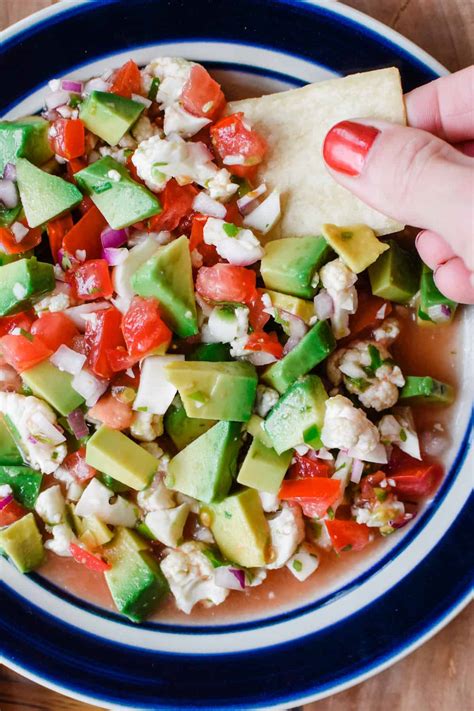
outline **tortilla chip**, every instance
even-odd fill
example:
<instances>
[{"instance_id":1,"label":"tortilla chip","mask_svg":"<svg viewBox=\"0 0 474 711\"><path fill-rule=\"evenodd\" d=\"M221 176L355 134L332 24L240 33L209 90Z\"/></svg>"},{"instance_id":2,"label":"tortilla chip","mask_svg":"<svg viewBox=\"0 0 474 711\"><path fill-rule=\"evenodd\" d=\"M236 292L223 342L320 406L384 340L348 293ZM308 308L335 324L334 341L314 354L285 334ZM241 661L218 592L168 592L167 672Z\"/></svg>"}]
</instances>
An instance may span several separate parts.
<instances>
[{"instance_id":1,"label":"tortilla chip","mask_svg":"<svg viewBox=\"0 0 474 711\"><path fill-rule=\"evenodd\" d=\"M371 208L334 181L325 166L322 156L322 145L328 130L341 120L367 116L405 125L406 118L399 72L397 68L388 68L317 83L290 91L229 103L228 113L243 111L250 124L266 138L269 148L267 155L259 170L258 180L282 192L282 217L271 233L272 238L320 234L323 223L333 223L341 226L360 223L369 225L378 236L402 230L403 225Z\"/></svg>"}]
</instances>

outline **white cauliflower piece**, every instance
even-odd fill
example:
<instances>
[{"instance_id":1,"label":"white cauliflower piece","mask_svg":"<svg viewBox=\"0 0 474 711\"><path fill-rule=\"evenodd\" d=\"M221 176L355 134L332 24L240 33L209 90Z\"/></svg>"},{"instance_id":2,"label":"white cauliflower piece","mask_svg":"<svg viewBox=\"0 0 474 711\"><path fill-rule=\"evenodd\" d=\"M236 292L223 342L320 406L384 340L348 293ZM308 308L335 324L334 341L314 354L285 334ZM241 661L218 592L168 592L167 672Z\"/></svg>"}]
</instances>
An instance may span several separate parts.
<instances>
[{"instance_id":1,"label":"white cauliflower piece","mask_svg":"<svg viewBox=\"0 0 474 711\"><path fill-rule=\"evenodd\" d=\"M319 275L322 285L332 299L334 306L334 312L331 318L331 323L334 334L337 339L347 336L350 332L348 327L349 319L349 315L356 312L358 302L356 289L354 285L357 280L357 275L348 268L339 257L323 266L320 270Z\"/></svg>"},{"instance_id":2,"label":"white cauliflower piece","mask_svg":"<svg viewBox=\"0 0 474 711\"><path fill-rule=\"evenodd\" d=\"M54 472L61 463L67 454L67 449L64 436L58 427L55 413L45 402L33 396L25 396L8 392L0 392L0 412L8 417L17 431L21 442L21 447L27 460L33 468L37 469L46 474Z\"/></svg>"},{"instance_id":3,"label":"white cauliflower piece","mask_svg":"<svg viewBox=\"0 0 474 711\"><path fill-rule=\"evenodd\" d=\"M182 538L184 529L190 510L189 505L184 503L176 507L167 509L163 509L151 512L146 515L145 523L157 540L166 546L172 547L176 547Z\"/></svg>"},{"instance_id":4,"label":"white cauliflower piece","mask_svg":"<svg viewBox=\"0 0 474 711\"><path fill-rule=\"evenodd\" d=\"M266 416L279 400L280 394L274 389L264 385L260 384L257 387L256 400L254 410L260 417L265 418Z\"/></svg>"},{"instance_id":5,"label":"white cauliflower piece","mask_svg":"<svg viewBox=\"0 0 474 711\"><path fill-rule=\"evenodd\" d=\"M105 523L116 526L123 526L132 528L136 525L137 519L137 510L135 506L123 497L116 494L97 479L93 478L89 483L83 493L76 506L76 514L81 517L94 515ZM112 499L114 503L110 503Z\"/></svg>"},{"instance_id":6,"label":"white cauliflower piece","mask_svg":"<svg viewBox=\"0 0 474 711\"><path fill-rule=\"evenodd\" d=\"M413 416L409 407L395 408L393 414L384 415L381 419L378 425L381 441L385 444L393 444L399 447L403 451L413 457L421 460L421 456L419 440L415 427Z\"/></svg>"},{"instance_id":7,"label":"white cauliflower piece","mask_svg":"<svg viewBox=\"0 0 474 711\"><path fill-rule=\"evenodd\" d=\"M176 505L174 493L164 485L162 473L156 475L151 485L137 494L137 503L141 510L145 512L150 512L164 510L172 508Z\"/></svg>"},{"instance_id":8,"label":"white cauliflower piece","mask_svg":"<svg viewBox=\"0 0 474 711\"><path fill-rule=\"evenodd\" d=\"M195 63L179 57L157 57L148 64L143 71L143 75L158 78L160 82L158 88L156 99L162 109L172 106L179 101L184 87L189 77L191 70ZM149 89L149 81L145 79Z\"/></svg>"},{"instance_id":9,"label":"white cauliflower piece","mask_svg":"<svg viewBox=\"0 0 474 711\"><path fill-rule=\"evenodd\" d=\"M220 200L224 202L230 198L238 189L238 185L232 181L231 174L225 169L224 168L217 170L214 175L208 179L205 186L211 198L216 200Z\"/></svg>"},{"instance_id":10,"label":"white cauliflower piece","mask_svg":"<svg viewBox=\"0 0 474 711\"><path fill-rule=\"evenodd\" d=\"M205 343L231 343L236 339L245 337L246 341L249 326L248 321L249 311L247 307L214 307L209 316L208 322L203 324L201 331L201 340Z\"/></svg>"},{"instance_id":11,"label":"white cauliflower piece","mask_svg":"<svg viewBox=\"0 0 474 711\"><path fill-rule=\"evenodd\" d=\"M35 511L46 524L53 525L61 523L65 515L66 507L66 503L59 485L55 485L43 491L39 495L35 503Z\"/></svg>"},{"instance_id":12,"label":"white cauliflower piece","mask_svg":"<svg viewBox=\"0 0 474 711\"><path fill-rule=\"evenodd\" d=\"M107 146L102 146L98 149L101 156L109 156L113 158L122 165L126 165L127 161L127 156L125 152L127 149L123 148L119 148Z\"/></svg>"},{"instance_id":13,"label":"white cauliflower piece","mask_svg":"<svg viewBox=\"0 0 474 711\"><path fill-rule=\"evenodd\" d=\"M52 527L49 531L53 536L53 538L46 541L45 546L46 549L61 557L72 557L70 550L70 543L79 543L71 527L66 523L61 523Z\"/></svg>"},{"instance_id":14,"label":"white cauliflower piece","mask_svg":"<svg viewBox=\"0 0 474 711\"><path fill-rule=\"evenodd\" d=\"M161 564L161 569L167 580L178 608L189 615L195 604L202 602L207 606L221 604L229 594L228 590L216 585L214 570L211 563L202 551L203 546L196 542L186 542L175 550L170 551Z\"/></svg>"},{"instance_id":15,"label":"white cauliflower piece","mask_svg":"<svg viewBox=\"0 0 474 711\"><path fill-rule=\"evenodd\" d=\"M298 506L294 506L284 505L280 512L272 518L268 519L271 538L271 543L275 558L272 563L265 566L269 569L277 569L283 567L291 556L293 555L297 547L302 541L305 535L304 526L301 510Z\"/></svg>"},{"instance_id":16,"label":"white cauliflower piece","mask_svg":"<svg viewBox=\"0 0 474 711\"><path fill-rule=\"evenodd\" d=\"M349 399L340 395L327 399L326 404L325 417L321 435L322 443L329 449L357 449L362 459L374 451L379 446L379 433L376 426L369 421L364 411L355 407Z\"/></svg>"},{"instance_id":17,"label":"white cauliflower piece","mask_svg":"<svg viewBox=\"0 0 474 711\"><path fill-rule=\"evenodd\" d=\"M394 342L398 337L400 333L400 326L399 321L395 318L388 318L383 321L383 323L372 331L375 341L379 342L386 346L387 346Z\"/></svg>"},{"instance_id":18,"label":"white cauliflower piece","mask_svg":"<svg viewBox=\"0 0 474 711\"><path fill-rule=\"evenodd\" d=\"M215 246L218 254L232 264L240 266L247 266L261 260L264 254L264 251L259 241L250 229L240 228L221 219L209 217L205 224L203 232L203 237L206 244Z\"/></svg>"},{"instance_id":19,"label":"white cauliflower piece","mask_svg":"<svg viewBox=\"0 0 474 711\"><path fill-rule=\"evenodd\" d=\"M297 550L295 554L288 559L286 566L296 579L302 582L307 579L310 575L316 571L319 565L319 557L308 544L303 543Z\"/></svg>"},{"instance_id":20,"label":"white cauliflower piece","mask_svg":"<svg viewBox=\"0 0 474 711\"><path fill-rule=\"evenodd\" d=\"M130 432L133 437L139 441L150 442L161 436L164 432L163 423L163 416L148 412L136 411L134 415L132 423L130 427Z\"/></svg>"},{"instance_id":21,"label":"white cauliflower piece","mask_svg":"<svg viewBox=\"0 0 474 711\"><path fill-rule=\"evenodd\" d=\"M136 142L139 143L155 135L159 135L160 131L158 127L150 121L150 120L147 116L141 115L132 128L131 133Z\"/></svg>"}]
</instances>

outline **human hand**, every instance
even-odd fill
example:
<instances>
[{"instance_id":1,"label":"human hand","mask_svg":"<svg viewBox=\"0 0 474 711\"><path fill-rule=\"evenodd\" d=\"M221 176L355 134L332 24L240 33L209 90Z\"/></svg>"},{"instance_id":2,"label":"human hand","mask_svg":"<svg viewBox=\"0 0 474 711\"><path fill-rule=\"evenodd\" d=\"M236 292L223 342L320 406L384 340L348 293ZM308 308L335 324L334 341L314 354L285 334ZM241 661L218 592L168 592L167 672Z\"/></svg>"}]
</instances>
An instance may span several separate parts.
<instances>
[{"instance_id":1,"label":"human hand","mask_svg":"<svg viewBox=\"0 0 474 711\"><path fill-rule=\"evenodd\" d=\"M446 296L461 303L474 303L474 65L452 75L438 79L407 94L405 98L409 128L375 120L343 121L332 128L326 136L323 151L324 159L335 180L374 208L404 223L422 228L416 239L416 246L421 258L434 272L435 283Z\"/></svg>"}]
</instances>

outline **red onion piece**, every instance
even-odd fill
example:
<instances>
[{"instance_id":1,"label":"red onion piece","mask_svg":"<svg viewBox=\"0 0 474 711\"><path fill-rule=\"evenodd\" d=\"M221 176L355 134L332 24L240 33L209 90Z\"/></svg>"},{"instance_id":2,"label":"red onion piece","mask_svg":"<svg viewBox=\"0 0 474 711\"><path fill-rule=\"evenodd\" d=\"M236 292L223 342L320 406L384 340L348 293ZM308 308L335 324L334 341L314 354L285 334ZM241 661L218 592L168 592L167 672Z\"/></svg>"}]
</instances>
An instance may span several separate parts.
<instances>
[{"instance_id":1,"label":"red onion piece","mask_svg":"<svg viewBox=\"0 0 474 711\"><path fill-rule=\"evenodd\" d=\"M287 332L289 337L283 349L284 356L288 353L299 343L306 333L308 329L306 323L299 317L289 312L279 309L279 315L281 319L287 322L288 326Z\"/></svg>"},{"instance_id":2,"label":"red onion piece","mask_svg":"<svg viewBox=\"0 0 474 711\"><path fill-rule=\"evenodd\" d=\"M267 234L277 222L281 215L280 196L277 190L273 190L268 196L249 213L245 217L243 221L244 226L258 231L263 234Z\"/></svg>"},{"instance_id":3,"label":"red onion piece","mask_svg":"<svg viewBox=\"0 0 474 711\"><path fill-rule=\"evenodd\" d=\"M7 507L8 505L14 501L14 498L12 494L11 494L1 499L0 500L0 511Z\"/></svg>"},{"instance_id":4,"label":"red onion piece","mask_svg":"<svg viewBox=\"0 0 474 711\"><path fill-rule=\"evenodd\" d=\"M195 196L193 203L193 208L196 212L213 217L221 219L224 219L226 215L226 209L224 205L213 199L204 192L202 191Z\"/></svg>"},{"instance_id":5,"label":"red onion piece","mask_svg":"<svg viewBox=\"0 0 474 711\"><path fill-rule=\"evenodd\" d=\"M246 356L246 360L252 364L257 367L261 366L268 365L277 361L277 358L271 354L263 351L250 352Z\"/></svg>"},{"instance_id":6,"label":"red onion piece","mask_svg":"<svg viewBox=\"0 0 474 711\"><path fill-rule=\"evenodd\" d=\"M364 463L358 459L354 459L352 465L351 476L350 478L353 483L359 483L363 472L364 467Z\"/></svg>"},{"instance_id":7,"label":"red onion piece","mask_svg":"<svg viewBox=\"0 0 474 711\"><path fill-rule=\"evenodd\" d=\"M245 589L246 584L245 581L245 573L243 570L239 569L229 568L229 572L233 574L236 578L240 585L241 589Z\"/></svg>"},{"instance_id":8,"label":"red onion piece","mask_svg":"<svg viewBox=\"0 0 474 711\"><path fill-rule=\"evenodd\" d=\"M17 189L15 184L12 180L8 179L0 179L0 202L8 209L15 208L18 204L18 194Z\"/></svg>"},{"instance_id":9,"label":"red onion piece","mask_svg":"<svg viewBox=\"0 0 474 711\"><path fill-rule=\"evenodd\" d=\"M257 198L265 193L267 189L266 185L263 182L261 185L254 189L250 191L245 195L237 200L237 206L241 214L245 216L251 212L258 206Z\"/></svg>"},{"instance_id":10,"label":"red onion piece","mask_svg":"<svg viewBox=\"0 0 474 711\"><path fill-rule=\"evenodd\" d=\"M17 177L16 172L16 167L14 164L10 163L6 163L3 173L3 178L7 180L10 180L15 181Z\"/></svg>"},{"instance_id":11,"label":"red onion piece","mask_svg":"<svg viewBox=\"0 0 474 711\"><path fill-rule=\"evenodd\" d=\"M445 304L438 304L428 308L427 313L429 317L433 322L438 323L444 323L450 320L451 316L451 310L449 306Z\"/></svg>"},{"instance_id":12,"label":"red onion piece","mask_svg":"<svg viewBox=\"0 0 474 711\"><path fill-rule=\"evenodd\" d=\"M322 289L314 298L314 302L315 312L319 320L325 320L331 317L334 313L334 303L332 298L326 290Z\"/></svg>"},{"instance_id":13,"label":"red onion piece","mask_svg":"<svg viewBox=\"0 0 474 711\"><path fill-rule=\"evenodd\" d=\"M108 226L105 227L100 236L102 245L105 248L117 248L122 246L128 239L128 231L125 229L116 230Z\"/></svg>"},{"instance_id":14,"label":"red onion piece","mask_svg":"<svg viewBox=\"0 0 474 711\"><path fill-rule=\"evenodd\" d=\"M51 110L55 109L59 106L66 105L69 101L70 97L68 92L59 90L51 93L45 97L45 104L47 109Z\"/></svg>"},{"instance_id":15,"label":"red onion piece","mask_svg":"<svg viewBox=\"0 0 474 711\"><path fill-rule=\"evenodd\" d=\"M78 374L81 370L86 360L86 356L73 350L64 344L62 344L49 359L51 363L64 372L74 375Z\"/></svg>"},{"instance_id":16,"label":"red onion piece","mask_svg":"<svg viewBox=\"0 0 474 711\"><path fill-rule=\"evenodd\" d=\"M378 320L383 320L385 317L388 306L388 303L384 303L377 312L375 318Z\"/></svg>"},{"instance_id":17,"label":"red onion piece","mask_svg":"<svg viewBox=\"0 0 474 711\"><path fill-rule=\"evenodd\" d=\"M361 459L365 462L370 462L380 464L387 464L387 454L384 445L380 443L369 453L362 452L356 448L351 448L347 450L347 455L355 459Z\"/></svg>"},{"instance_id":18,"label":"red onion piece","mask_svg":"<svg viewBox=\"0 0 474 711\"><path fill-rule=\"evenodd\" d=\"M129 251L125 248L118 248L108 247L102 249L102 258L106 260L109 266L117 266L123 263L127 258Z\"/></svg>"},{"instance_id":19,"label":"red onion piece","mask_svg":"<svg viewBox=\"0 0 474 711\"><path fill-rule=\"evenodd\" d=\"M225 566L222 566L215 569L214 577L216 585L225 588L239 591L245 588L245 571Z\"/></svg>"},{"instance_id":20,"label":"red onion piece","mask_svg":"<svg viewBox=\"0 0 474 711\"><path fill-rule=\"evenodd\" d=\"M88 436L89 432L85 419L83 412L78 408L72 412L67 416L67 420L76 438L79 439Z\"/></svg>"},{"instance_id":21,"label":"red onion piece","mask_svg":"<svg viewBox=\"0 0 474 711\"><path fill-rule=\"evenodd\" d=\"M83 82L76 81L72 80L65 79L61 81L61 90L72 93L81 94L83 90Z\"/></svg>"},{"instance_id":22,"label":"red onion piece","mask_svg":"<svg viewBox=\"0 0 474 711\"><path fill-rule=\"evenodd\" d=\"M13 235L17 244L21 243L24 238L26 237L29 232L29 228L19 222L14 222L10 228Z\"/></svg>"}]
</instances>

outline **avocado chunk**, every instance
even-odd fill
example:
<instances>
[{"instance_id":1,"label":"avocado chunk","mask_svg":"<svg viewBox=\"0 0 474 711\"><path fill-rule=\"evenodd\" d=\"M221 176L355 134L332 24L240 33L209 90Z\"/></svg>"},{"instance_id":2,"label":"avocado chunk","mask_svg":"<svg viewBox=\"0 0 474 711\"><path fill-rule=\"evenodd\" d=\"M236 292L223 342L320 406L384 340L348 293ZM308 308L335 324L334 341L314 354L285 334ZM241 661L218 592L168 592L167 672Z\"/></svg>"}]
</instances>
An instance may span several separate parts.
<instances>
[{"instance_id":1,"label":"avocado chunk","mask_svg":"<svg viewBox=\"0 0 474 711\"><path fill-rule=\"evenodd\" d=\"M243 485L262 491L276 494L279 490L282 481L290 463L292 456L291 450L278 455L273 448L265 446L258 437L254 437L246 456L242 464L237 478L237 482Z\"/></svg>"},{"instance_id":2,"label":"avocado chunk","mask_svg":"<svg viewBox=\"0 0 474 711\"><path fill-rule=\"evenodd\" d=\"M23 459L4 417L0 412L0 465L20 465L23 463Z\"/></svg>"},{"instance_id":3,"label":"avocado chunk","mask_svg":"<svg viewBox=\"0 0 474 711\"><path fill-rule=\"evenodd\" d=\"M262 381L282 393L301 376L304 375L325 359L336 347L336 342L332 330L327 321L319 321L310 329L296 346L284 357L270 366L262 376Z\"/></svg>"},{"instance_id":4,"label":"avocado chunk","mask_svg":"<svg viewBox=\"0 0 474 711\"><path fill-rule=\"evenodd\" d=\"M35 257L12 262L0 267L0 317L29 308L29 300L51 291L55 288L55 282L53 265L37 261Z\"/></svg>"},{"instance_id":5,"label":"avocado chunk","mask_svg":"<svg viewBox=\"0 0 474 711\"><path fill-rule=\"evenodd\" d=\"M115 493L124 493L130 491L130 487L118 481L112 477L108 475L100 472L97 476L98 480L105 486L110 489Z\"/></svg>"},{"instance_id":6,"label":"avocado chunk","mask_svg":"<svg viewBox=\"0 0 474 711\"><path fill-rule=\"evenodd\" d=\"M153 612L169 590L166 580L158 563L149 552L148 544L135 533L125 528L118 528L116 535L110 544L104 548L104 555L107 561L113 567L103 574L117 609L131 620L135 622L140 622Z\"/></svg>"},{"instance_id":7,"label":"avocado chunk","mask_svg":"<svg viewBox=\"0 0 474 711\"><path fill-rule=\"evenodd\" d=\"M266 290L262 293L268 294L275 309L284 311L292 314L300 318L308 324L315 314L313 302L308 300L271 290Z\"/></svg>"},{"instance_id":8,"label":"avocado chunk","mask_svg":"<svg viewBox=\"0 0 474 711\"><path fill-rule=\"evenodd\" d=\"M306 236L308 237L288 238L281 239L268 243L265 247L265 254L261 262L261 273L265 286L269 289L307 299L311 298L316 294L317 283L313 285L315 274L325 263L329 261L333 253L323 236Z\"/></svg>"},{"instance_id":9,"label":"avocado chunk","mask_svg":"<svg viewBox=\"0 0 474 711\"><path fill-rule=\"evenodd\" d=\"M132 179L128 170L116 160L109 156L105 156L75 174L75 178L79 187L88 195L113 229L120 229L146 219L161 212L160 200L147 189Z\"/></svg>"},{"instance_id":10,"label":"avocado chunk","mask_svg":"<svg viewBox=\"0 0 474 711\"><path fill-rule=\"evenodd\" d=\"M2 204L0 204L0 227L6 227L10 226L13 222L17 220L20 215L22 207L20 202L16 207L12 208L7 208ZM0 266L2 263L1 259L9 256L14 258L17 255L5 255L3 252L0 256ZM10 261L14 261L14 259L10 259Z\"/></svg>"},{"instance_id":11,"label":"avocado chunk","mask_svg":"<svg viewBox=\"0 0 474 711\"><path fill-rule=\"evenodd\" d=\"M19 158L17 162L17 183L24 211L30 228L36 227L56 217L78 205L84 197L75 185L63 179L45 172L24 158Z\"/></svg>"},{"instance_id":12,"label":"avocado chunk","mask_svg":"<svg viewBox=\"0 0 474 711\"><path fill-rule=\"evenodd\" d=\"M13 492L15 499L25 507L30 509L34 508L35 503L40 491L43 476L42 474L26 466L10 466L4 465L0 467L0 485L9 485Z\"/></svg>"},{"instance_id":13,"label":"avocado chunk","mask_svg":"<svg viewBox=\"0 0 474 711\"><path fill-rule=\"evenodd\" d=\"M274 448L271 440L265 429L265 420L259 416L254 413L246 424L245 427L248 433L252 435L253 438L257 438L268 448Z\"/></svg>"},{"instance_id":14,"label":"avocado chunk","mask_svg":"<svg viewBox=\"0 0 474 711\"><path fill-rule=\"evenodd\" d=\"M365 225L354 225L341 227L331 224L325 224L322 228L323 235L329 244L343 261L353 272L358 273L363 271L378 259L381 254L389 249L389 245L378 240L373 230Z\"/></svg>"},{"instance_id":15,"label":"avocado chunk","mask_svg":"<svg viewBox=\"0 0 474 711\"><path fill-rule=\"evenodd\" d=\"M369 268L369 275L372 294L396 303L404 304L408 303L418 290L420 275L420 261L408 251L400 247L395 240L388 240L389 250L383 253Z\"/></svg>"},{"instance_id":16,"label":"avocado chunk","mask_svg":"<svg viewBox=\"0 0 474 711\"><path fill-rule=\"evenodd\" d=\"M30 513L0 531L0 548L12 561L21 573L27 573L37 568L42 564L44 557L44 548L42 538L37 526L33 513Z\"/></svg>"},{"instance_id":17,"label":"avocado chunk","mask_svg":"<svg viewBox=\"0 0 474 711\"><path fill-rule=\"evenodd\" d=\"M257 381L256 369L250 363L242 362L216 363L209 362L175 361L166 365L165 369L168 379L178 390L188 417L203 419L222 420L240 422L249 421L256 395Z\"/></svg>"},{"instance_id":18,"label":"avocado chunk","mask_svg":"<svg viewBox=\"0 0 474 711\"><path fill-rule=\"evenodd\" d=\"M400 392L400 402L407 402L411 404L424 403L443 405L449 405L453 403L454 399L454 388L450 385L437 380L428 376L407 376L405 379L405 384Z\"/></svg>"},{"instance_id":19,"label":"avocado chunk","mask_svg":"<svg viewBox=\"0 0 474 711\"><path fill-rule=\"evenodd\" d=\"M226 496L232 484L237 468L237 456L242 443L240 436L241 425L236 422L219 422L187 446L170 461L165 484L170 488L207 503L218 501Z\"/></svg>"},{"instance_id":20,"label":"avocado chunk","mask_svg":"<svg viewBox=\"0 0 474 711\"><path fill-rule=\"evenodd\" d=\"M101 138L112 146L116 145L138 118L145 108L143 104L113 93L97 91L92 91L81 106L79 117L83 122L87 129Z\"/></svg>"},{"instance_id":21,"label":"avocado chunk","mask_svg":"<svg viewBox=\"0 0 474 711\"><path fill-rule=\"evenodd\" d=\"M156 458L121 432L102 425L88 441L86 447L86 462L93 467L135 490L142 490L148 486L157 469L157 462Z\"/></svg>"},{"instance_id":22,"label":"avocado chunk","mask_svg":"<svg viewBox=\"0 0 474 711\"><path fill-rule=\"evenodd\" d=\"M325 405L327 394L320 378L314 375L307 375L296 382L287 390L270 412L265 421L265 428L276 452L280 454L299 445L304 443L317 450L322 446L320 435L324 421Z\"/></svg>"},{"instance_id":23,"label":"avocado chunk","mask_svg":"<svg viewBox=\"0 0 474 711\"><path fill-rule=\"evenodd\" d=\"M221 502L203 510L210 518L210 527L219 548L224 557L238 565L246 567L256 567L266 565L270 539L268 524L265 518L258 493L255 489L246 488L240 490L226 498Z\"/></svg>"},{"instance_id":24,"label":"avocado chunk","mask_svg":"<svg viewBox=\"0 0 474 711\"><path fill-rule=\"evenodd\" d=\"M25 384L32 390L33 394L47 402L62 415L66 416L79 407L84 403L84 399L72 386L73 377L69 373L62 371L54 366L49 360L45 360L22 373L22 378Z\"/></svg>"},{"instance_id":25,"label":"avocado chunk","mask_svg":"<svg viewBox=\"0 0 474 711\"><path fill-rule=\"evenodd\" d=\"M54 155L48 140L49 122L38 116L28 116L15 121L0 121L0 174L2 174L7 163L16 164L18 157L24 157L36 165L41 165Z\"/></svg>"},{"instance_id":26,"label":"avocado chunk","mask_svg":"<svg viewBox=\"0 0 474 711\"><path fill-rule=\"evenodd\" d=\"M216 423L214 420L191 418L187 416L183 403L178 395L167 411L164 417L164 428L166 433L173 442L179 451L185 447L207 431Z\"/></svg>"},{"instance_id":27,"label":"avocado chunk","mask_svg":"<svg viewBox=\"0 0 474 711\"><path fill-rule=\"evenodd\" d=\"M80 519L79 531L78 531L81 542L88 548L93 549L106 544L111 541L114 535L111 529L95 515L91 515Z\"/></svg>"},{"instance_id":28,"label":"avocado chunk","mask_svg":"<svg viewBox=\"0 0 474 711\"><path fill-rule=\"evenodd\" d=\"M155 254L142 266L137 270L132 278L132 287L139 296L158 298L163 318L168 325L181 339L198 334L197 314L195 301L191 259L188 240L185 235L159 248Z\"/></svg>"},{"instance_id":29,"label":"avocado chunk","mask_svg":"<svg viewBox=\"0 0 474 711\"><path fill-rule=\"evenodd\" d=\"M443 323L451 321L453 318L458 304L444 296L438 289L434 281L433 272L427 265L423 264L422 268L420 286L420 301L417 315L418 324L423 325L427 323Z\"/></svg>"},{"instance_id":30,"label":"avocado chunk","mask_svg":"<svg viewBox=\"0 0 474 711\"><path fill-rule=\"evenodd\" d=\"M216 362L228 362L232 360L230 353L230 346L226 343L202 343L189 355L187 356L187 360L195 361Z\"/></svg>"}]
</instances>

